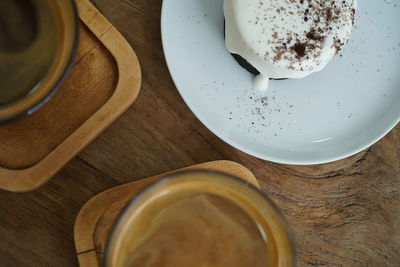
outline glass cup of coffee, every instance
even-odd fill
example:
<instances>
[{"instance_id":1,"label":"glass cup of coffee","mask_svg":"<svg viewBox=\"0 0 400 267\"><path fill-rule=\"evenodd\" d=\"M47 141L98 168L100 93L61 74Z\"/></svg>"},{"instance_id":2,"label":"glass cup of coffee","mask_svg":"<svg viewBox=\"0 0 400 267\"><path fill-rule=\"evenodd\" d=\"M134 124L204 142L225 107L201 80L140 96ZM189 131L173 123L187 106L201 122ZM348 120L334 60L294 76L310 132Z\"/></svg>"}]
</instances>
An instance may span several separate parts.
<instances>
[{"instance_id":1,"label":"glass cup of coffee","mask_svg":"<svg viewBox=\"0 0 400 267\"><path fill-rule=\"evenodd\" d=\"M141 191L131 200L118 217L109 237L106 248L104 260L104 266L109 267L190 266L227 266L231 267L286 266L295 266L295 252L290 232L283 217L275 205L256 188L243 180L226 174L213 171L197 170L199 171L186 171L163 178Z\"/></svg>"},{"instance_id":2,"label":"glass cup of coffee","mask_svg":"<svg viewBox=\"0 0 400 267\"><path fill-rule=\"evenodd\" d=\"M45 104L55 93L64 79L72 65L78 44L79 30L79 20L74 0L1 0L0 5L0 123L2 123L31 114Z\"/></svg>"}]
</instances>

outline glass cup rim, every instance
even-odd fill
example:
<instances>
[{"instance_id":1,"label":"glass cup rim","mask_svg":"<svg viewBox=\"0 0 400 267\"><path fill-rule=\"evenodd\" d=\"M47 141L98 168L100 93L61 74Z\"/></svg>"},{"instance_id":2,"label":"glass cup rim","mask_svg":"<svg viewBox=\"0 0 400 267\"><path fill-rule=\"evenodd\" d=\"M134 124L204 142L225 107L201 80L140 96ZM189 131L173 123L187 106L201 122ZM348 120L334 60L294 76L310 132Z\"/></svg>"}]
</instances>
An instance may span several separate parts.
<instances>
[{"instance_id":1,"label":"glass cup rim","mask_svg":"<svg viewBox=\"0 0 400 267\"><path fill-rule=\"evenodd\" d=\"M279 208L269 197L264 194L250 182L236 176L221 171L205 169L193 169L189 170L184 170L163 176L158 180L147 185L136 193L121 210L113 223L113 225L107 239L104 252L104 256L102 266L105 267L110 267L110 259L112 251L111 243L113 239L118 233L119 228L121 227L125 217L129 215L129 212L133 206L139 202L140 203L141 198L158 186L159 186L172 180L175 180L183 177L184 175L192 173L205 174L214 174L234 181L249 189L257 195L261 197L271 208L279 220L287 236L287 237L291 252L291 262L292 266L296 266L297 258L297 253L296 253L294 236L293 232Z\"/></svg>"},{"instance_id":2,"label":"glass cup rim","mask_svg":"<svg viewBox=\"0 0 400 267\"><path fill-rule=\"evenodd\" d=\"M73 34L71 50L68 57L67 62L62 72L57 79L57 80L44 96L28 107L24 110L16 114L13 114L9 116L0 117L0 125L16 121L32 114L38 110L51 100L58 91L72 69L74 64L73 64L76 57L79 44L79 17L77 5L75 0L67 0L71 3L71 7L73 19L71 20L71 24L74 24L73 28L74 34Z\"/></svg>"}]
</instances>

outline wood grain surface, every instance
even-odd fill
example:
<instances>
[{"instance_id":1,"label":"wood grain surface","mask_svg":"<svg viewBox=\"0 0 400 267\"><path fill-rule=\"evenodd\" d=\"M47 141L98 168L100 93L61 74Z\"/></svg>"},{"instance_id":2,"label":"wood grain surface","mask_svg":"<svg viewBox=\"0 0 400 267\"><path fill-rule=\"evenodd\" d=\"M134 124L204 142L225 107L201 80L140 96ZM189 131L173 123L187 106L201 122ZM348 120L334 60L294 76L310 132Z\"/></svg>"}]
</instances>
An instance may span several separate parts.
<instances>
[{"instance_id":1,"label":"wood grain surface","mask_svg":"<svg viewBox=\"0 0 400 267\"><path fill-rule=\"evenodd\" d=\"M161 44L160 25L161 0L93 0L93 2L124 36L136 51L142 67L143 81L140 95L132 107L45 186L34 192L23 194L0 192L0 266L77 266L73 238L73 227L78 211L91 197L108 188L131 181L198 163L221 159L233 160L247 166L258 178L263 192L273 199L285 215L295 234L299 266L400 266L400 130L398 126L382 140L371 148L353 157L329 164L314 166L292 166L275 164L257 159L230 147L205 128L188 109L179 95L171 79L164 60Z\"/></svg>"}]
</instances>

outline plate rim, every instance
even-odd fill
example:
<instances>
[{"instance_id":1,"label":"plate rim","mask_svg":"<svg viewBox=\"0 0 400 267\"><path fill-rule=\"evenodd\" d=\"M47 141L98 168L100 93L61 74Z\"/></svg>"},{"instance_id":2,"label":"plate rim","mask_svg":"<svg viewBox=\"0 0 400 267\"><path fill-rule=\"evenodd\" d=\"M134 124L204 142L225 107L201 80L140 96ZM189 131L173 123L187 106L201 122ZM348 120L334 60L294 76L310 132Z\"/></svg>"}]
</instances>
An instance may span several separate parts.
<instances>
[{"instance_id":1,"label":"plate rim","mask_svg":"<svg viewBox=\"0 0 400 267\"><path fill-rule=\"evenodd\" d=\"M314 165L331 163L337 161L353 156L369 148L378 142L397 126L400 121L400 114L398 114L397 119L395 119L379 132L380 133L363 144L352 149L345 153L340 153L340 155L335 156L321 157L320 159L310 160L303 160L299 159L297 160L287 159L257 152L229 139L229 138L218 132L219 131L205 121L207 121L200 112L197 112L196 108L192 105L190 100L185 95L181 89L177 86L177 78L172 70L169 56L166 52L165 23L166 18L165 11L165 6L171 1L167 0L163 0L161 11L160 27L161 29L161 36L163 52L167 67L171 77L177 90L187 106L200 122L209 130L225 143L245 153L260 159L276 163L283 164L304 166L307 165Z\"/></svg>"}]
</instances>

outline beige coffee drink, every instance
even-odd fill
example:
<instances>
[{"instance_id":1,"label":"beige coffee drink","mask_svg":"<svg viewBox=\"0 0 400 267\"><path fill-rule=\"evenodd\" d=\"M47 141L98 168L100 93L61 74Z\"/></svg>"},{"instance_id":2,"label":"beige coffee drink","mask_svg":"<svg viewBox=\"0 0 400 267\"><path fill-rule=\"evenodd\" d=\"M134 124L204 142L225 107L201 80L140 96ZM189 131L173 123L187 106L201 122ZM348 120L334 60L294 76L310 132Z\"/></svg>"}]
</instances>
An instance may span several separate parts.
<instances>
[{"instance_id":1,"label":"beige coffee drink","mask_svg":"<svg viewBox=\"0 0 400 267\"><path fill-rule=\"evenodd\" d=\"M74 53L76 50L78 38L78 19L74 0L1 0L0 5L0 122L4 122L23 114L28 115L35 111L45 103L60 85L68 70L72 65Z\"/></svg>"},{"instance_id":2,"label":"beige coffee drink","mask_svg":"<svg viewBox=\"0 0 400 267\"><path fill-rule=\"evenodd\" d=\"M108 244L106 256L106 266L124 267L143 266L255 266L292 266L294 259L292 247L285 223L274 206L258 191L244 182L223 174L211 172L187 172L165 180L150 187L138 195L127 208L115 228Z\"/></svg>"},{"instance_id":3,"label":"beige coffee drink","mask_svg":"<svg viewBox=\"0 0 400 267\"><path fill-rule=\"evenodd\" d=\"M0 72L1 76L0 83L0 105L9 103L18 99L38 87L49 71L53 61L57 52L57 47L60 42L61 28L53 14L49 5L48 0L4 0L0 2Z\"/></svg>"}]
</instances>

